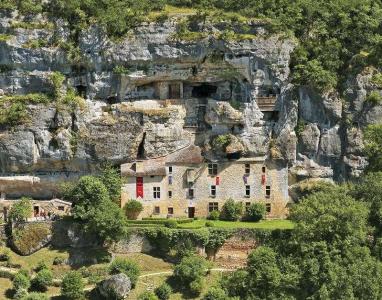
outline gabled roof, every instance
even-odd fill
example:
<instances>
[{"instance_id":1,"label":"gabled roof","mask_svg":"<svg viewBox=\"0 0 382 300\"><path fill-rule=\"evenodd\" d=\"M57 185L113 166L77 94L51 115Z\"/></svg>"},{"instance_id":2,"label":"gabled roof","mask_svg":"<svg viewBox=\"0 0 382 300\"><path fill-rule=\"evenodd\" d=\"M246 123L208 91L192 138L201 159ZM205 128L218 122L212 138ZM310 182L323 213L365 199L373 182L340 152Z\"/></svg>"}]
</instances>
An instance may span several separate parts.
<instances>
[{"instance_id":1,"label":"gabled roof","mask_svg":"<svg viewBox=\"0 0 382 300\"><path fill-rule=\"evenodd\" d=\"M178 151L174 152L170 154L166 157L166 163L169 164L199 164L203 162L204 160L203 156L201 155L201 151L200 147L193 145L189 145L189 146Z\"/></svg>"},{"instance_id":2,"label":"gabled roof","mask_svg":"<svg viewBox=\"0 0 382 300\"><path fill-rule=\"evenodd\" d=\"M205 160L201 154L201 150L198 146L192 145L188 146L163 157L139 161L132 163L121 164L121 176L134 176L138 177L143 176L166 176L166 165L171 164L183 164L187 165L192 164L200 164Z\"/></svg>"}]
</instances>

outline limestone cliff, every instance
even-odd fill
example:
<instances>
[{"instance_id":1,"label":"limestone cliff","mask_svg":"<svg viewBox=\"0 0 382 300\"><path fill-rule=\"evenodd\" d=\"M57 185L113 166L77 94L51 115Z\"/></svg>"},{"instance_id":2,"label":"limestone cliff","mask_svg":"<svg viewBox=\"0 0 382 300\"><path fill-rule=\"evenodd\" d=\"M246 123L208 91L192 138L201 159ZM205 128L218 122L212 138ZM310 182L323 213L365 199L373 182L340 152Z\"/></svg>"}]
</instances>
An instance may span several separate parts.
<instances>
[{"instance_id":1,"label":"limestone cliff","mask_svg":"<svg viewBox=\"0 0 382 300\"><path fill-rule=\"evenodd\" d=\"M335 91L322 95L309 87L296 87L290 81L289 67L291 53L296 45L294 40L266 33L261 23L251 25L255 34L249 39L225 41L212 34L197 40L183 40L177 36L177 18L172 18L160 23L143 23L124 39L116 42L109 39L96 24L79 34L77 59L73 59L73 53L65 47L70 35L68 26L61 20L36 20L39 25L29 29L16 25L23 19L14 12L0 15L0 33L4 38L0 40L0 97L6 99L15 95L27 95L33 93L51 93L54 87L51 78L52 71L65 75L62 90L74 89L86 99L85 104L68 109L59 105L53 100L47 103L31 103L26 106L27 114L15 124L2 123L0 127L0 172L2 176L30 174L46 176L48 181L62 180L63 174L68 178L74 178L86 173L96 171L98 166L105 161L117 164L137 159L161 156L192 143L201 146L206 157L223 156L227 157L265 155L283 160L289 165L292 181L307 178L331 178L338 180L359 176L367 163L362 153L362 126L382 120L382 107L365 104L366 92L375 88L370 82L371 74L350 75L347 84L347 99L340 99ZM272 109L262 109L259 104L261 99L275 99ZM218 135L226 137L222 145L214 143ZM36 196L49 196L41 189L36 191ZM219 153L215 147L224 146ZM220 32L217 27L209 31Z\"/></svg>"}]
</instances>

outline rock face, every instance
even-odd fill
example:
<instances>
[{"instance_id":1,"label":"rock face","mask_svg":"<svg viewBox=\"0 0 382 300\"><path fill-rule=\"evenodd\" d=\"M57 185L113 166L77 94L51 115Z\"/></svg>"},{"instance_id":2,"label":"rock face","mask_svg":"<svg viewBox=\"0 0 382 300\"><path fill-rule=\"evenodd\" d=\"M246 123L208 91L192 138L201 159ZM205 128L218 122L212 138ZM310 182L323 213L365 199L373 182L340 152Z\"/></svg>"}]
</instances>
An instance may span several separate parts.
<instances>
[{"instance_id":1,"label":"rock face","mask_svg":"<svg viewBox=\"0 0 382 300\"><path fill-rule=\"evenodd\" d=\"M359 74L348 79L346 99L341 99L335 91L320 94L309 87L295 87L290 82L290 55L296 45L294 41L277 36L262 35L263 29L252 40L224 41L211 36L199 41L185 41L173 39L177 29L176 19L160 23L144 23L136 28L133 35L117 43L111 41L96 24L80 33L78 45L82 63L73 63L66 51L56 46L36 48L28 48L27 41L58 39L68 43L69 27L61 20L55 20L53 28L28 29L11 27L14 16L3 14L1 18L0 33L9 35L9 39L0 42L0 74L0 97L52 92L51 74L54 70L65 75L64 89L72 88L86 99L85 107L73 109L62 109L56 103L27 105L27 120L15 126L0 125L0 175L32 175L42 178L31 191L34 197L49 198L59 192L53 183L76 179L81 175L97 171L98 167L106 161L116 165L140 158L151 158L167 154L195 142L208 154L210 142L218 135L232 134L236 138L223 155L235 153L251 156L271 156L271 149L291 167L291 174L299 177L321 177L339 180L359 176L367 163L362 153L362 127L382 120L382 105L370 106L365 102L367 93L377 88L370 83L372 74ZM275 98L274 109L265 110L260 101ZM297 135L295 129L298 124L304 124L304 130ZM351 125L342 121L350 115Z\"/></svg>"},{"instance_id":2,"label":"rock face","mask_svg":"<svg viewBox=\"0 0 382 300\"><path fill-rule=\"evenodd\" d=\"M106 279L99 283L98 288L99 293L106 299L125 299L128 295L131 289L131 282L128 276L122 273L114 275L113 274L110 278Z\"/></svg>"}]
</instances>

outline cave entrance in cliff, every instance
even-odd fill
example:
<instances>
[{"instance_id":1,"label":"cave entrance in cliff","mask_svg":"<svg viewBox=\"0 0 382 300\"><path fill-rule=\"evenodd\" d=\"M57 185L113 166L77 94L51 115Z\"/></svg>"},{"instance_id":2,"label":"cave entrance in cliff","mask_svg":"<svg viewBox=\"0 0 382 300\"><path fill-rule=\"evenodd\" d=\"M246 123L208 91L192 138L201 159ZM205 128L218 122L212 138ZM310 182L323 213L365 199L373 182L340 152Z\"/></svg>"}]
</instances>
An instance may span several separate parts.
<instances>
[{"instance_id":1,"label":"cave entrance in cliff","mask_svg":"<svg viewBox=\"0 0 382 300\"><path fill-rule=\"evenodd\" d=\"M87 88L85 85L77 85L76 88L77 94L82 97L85 98L86 98Z\"/></svg>"},{"instance_id":2,"label":"cave entrance in cliff","mask_svg":"<svg viewBox=\"0 0 382 300\"><path fill-rule=\"evenodd\" d=\"M138 147L137 155L137 159L144 159L145 157L145 146L146 132L144 132L143 135L142 139Z\"/></svg>"},{"instance_id":3,"label":"cave entrance in cliff","mask_svg":"<svg viewBox=\"0 0 382 300\"><path fill-rule=\"evenodd\" d=\"M217 86L212 85L203 83L203 84L197 86L193 86L192 93L192 97L199 98L207 97L211 97L212 95L212 94L216 93L217 90Z\"/></svg>"},{"instance_id":4,"label":"cave entrance in cliff","mask_svg":"<svg viewBox=\"0 0 382 300\"><path fill-rule=\"evenodd\" d=\"M233 153L229 153L226 155L227 159L232 160L236 160L241 158L242 154L242 152L235 152Z\"/></svg>"}]
</instances>

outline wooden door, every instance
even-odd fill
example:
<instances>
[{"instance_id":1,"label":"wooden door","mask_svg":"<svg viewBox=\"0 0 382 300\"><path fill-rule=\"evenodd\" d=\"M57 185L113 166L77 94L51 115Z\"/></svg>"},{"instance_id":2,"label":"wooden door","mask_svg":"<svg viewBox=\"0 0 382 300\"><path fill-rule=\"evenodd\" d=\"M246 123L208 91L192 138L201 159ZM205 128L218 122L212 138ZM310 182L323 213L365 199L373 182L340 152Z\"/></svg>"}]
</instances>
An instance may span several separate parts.
<instances>
[{"instance_id":1,"label":"wooden door","mask_svg":"<svg viewBox=\"0 0 382 300\"><path fill-rule=\"evenodd\" d=\"M195 216L195 207L188 207L188 217L190 218L194 218Z\"/></svg>"},{"instance_id":2,"label":"wooden door","mask_svg":"<svg viewBox=\"0 0 382 300\"><path fill-rule=\"evenodd\" d=\"M143 193L143 177L137 177L136 180L136 198L143 198L144 194Z\"/></svg>"},{"instance_id":3,"label":"wooden door","mask_svg":"<svg viewBox=\"0 0 382 300\"><path fill-rule=\"evenodd\" d=\"M174 83L169 85L169 99L180 99L180 84L178 83Z\"/></svg>"}]
</instances>

